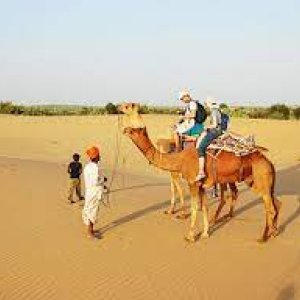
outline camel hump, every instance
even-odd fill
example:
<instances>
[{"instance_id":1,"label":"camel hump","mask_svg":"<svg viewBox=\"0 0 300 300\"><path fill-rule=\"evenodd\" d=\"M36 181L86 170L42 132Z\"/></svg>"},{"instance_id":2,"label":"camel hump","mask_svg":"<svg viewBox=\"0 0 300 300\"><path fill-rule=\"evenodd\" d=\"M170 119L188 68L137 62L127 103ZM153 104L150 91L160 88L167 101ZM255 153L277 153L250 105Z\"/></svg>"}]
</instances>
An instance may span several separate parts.
<instances>
[{"instance_id":1,"label":"camel hump","mask_svg":"<svg viewBox=\"0 0 300 300\"><path fill-rule=\"evenodd\" d=\"M175 148L175 140L171 138L161 138L156 141L156 144L160 151L167 153L173 151Z\"/></svg>"}]
</instances>

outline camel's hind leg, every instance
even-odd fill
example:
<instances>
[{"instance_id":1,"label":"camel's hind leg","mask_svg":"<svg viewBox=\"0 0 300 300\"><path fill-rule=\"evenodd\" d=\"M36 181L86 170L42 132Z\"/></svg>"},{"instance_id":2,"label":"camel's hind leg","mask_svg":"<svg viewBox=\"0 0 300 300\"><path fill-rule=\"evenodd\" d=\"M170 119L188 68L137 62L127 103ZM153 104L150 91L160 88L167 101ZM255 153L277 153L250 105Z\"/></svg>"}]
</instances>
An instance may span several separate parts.
<instances>
[{"instance_id":1,"label":"camel's hind leg","mask_svg":"<svg viewBox=\"0 0 300 300\"><path fill-rule=\"evenodd\" d=\"M227 185L225 184L220 184L220 188L221 192L220 201L215 213L210 221L211 224L214 224L218 222L219 216L223 208L226 203L226 197Z\"/></svg>"},{"instance_id":2,"label":"camel's hind leg","mask_svg":"<svg viewBox=\"0 0 300 300\"><path fill-rule=\"evenodd\" d=\"M273 221L273 226L278 233L278 222L279 212L282 204L281 203L273 194L273 205L275 209L275 213Z\"/></svg>"},{"instance_id":3,"label":"camel's hind leg","mask_svg":"<svg viewBox=\"0 0 300 300\"><path fill-rule=\"evenodd\" d=\"M234 210L236 203L236 202L238 198L238 190L235 183L229 183L229 185L231 192L231 198L230 209L228 214L229 218L232 218L234 215Z\"/></svg>"},{"instance_id":4,"label":"camel's hind leg","mask_svg":"<svg viewBox=\"0 0 300 300\"><path fill-rule=\"evenodd\" d=\"M259 176L255 176L253 182L253 187L252 185L253 190L260 194L262 196L264 203L266 219L266 223L262 237L259 241L265 242L272 236L276 236L278 233L277 224L281 202L274 197L274 193L275 171L271 170L274 172L261 172Z\"/></svg>"},{"instance_id":5,"label":"camel's hind leg","mask_svg":"<svg viewBox=\"0 0 300 300\"><path fill-rule=\"evenodd\" d=\"M277 228L274 227L274 221L277 213L275 205L273 203L273 199L271 195L272 194L267 193L262 196L264 203L265 208L266 220L265 228L263 234L263 235L260 241L266 242L271 236L276 236L278 231L277 232Z\"/></svg>"}]
</instances>

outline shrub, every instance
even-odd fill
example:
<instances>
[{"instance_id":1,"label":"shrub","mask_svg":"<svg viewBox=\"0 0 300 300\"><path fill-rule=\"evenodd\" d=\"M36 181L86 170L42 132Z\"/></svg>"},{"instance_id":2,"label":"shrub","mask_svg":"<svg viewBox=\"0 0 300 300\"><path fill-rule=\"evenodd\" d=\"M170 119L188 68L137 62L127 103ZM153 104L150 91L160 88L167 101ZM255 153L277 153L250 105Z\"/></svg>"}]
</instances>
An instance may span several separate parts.
<instances>
[{"instance_id":1,"label":"shrub","mask_svg":"<svg viewBox=\"0 0 300 300\"><path fill-rule=\"evenodd\" d=\"M118 114L118 111L117 106L112 103L108 103L105 107L105 109L106 113L111 114Z\"/></svg>"},{"instance_id":2,"label":"shrub","mask_svg":"<svg viewBox=\"0 0 300 300\"><path fill-rule=\"evenodd\" d=\"M10 102L0 102L0 113L5 114L9 114L13 113L14 107L14 105Z\"/></svg>"},{"instance_id":3,"label":"shrub","mask_svg":"<svg viewBox=\"0 0 300 300\"><path fill-rule=\"evenodd\" d=\"M300 118L300 107L295 108L293 110L293 114L295 118L295 119L299 120Z\"/></svg>"},{"instance_id":4,"label":"shrub","mask_svg":"<svg viewBox=\"0 0 300 300\"><path fill-rule=\"evenodd\" d=\"M268 117L268 111L264 108L257 108L252 110L247 113L248 117L252 119L263 119Z\"/></svg>"},{"instance_id":5,"label":"shrub","mask_svg":"<svg viewBox=\"0 0 300 300\"><path fill-rule=\"evenodd\" d=\"M150 111L147 105L142 105L141 107L140 105L139 112L141 114L149 114Z\"/></svg>"},{"instance_id":6,"label":"shrub","mask_svg":"<svg viewBox=\"0 0 300 300\"><path fill-rule=\"evenodd\" d=\"M272 105L268 110L268 118L275 119L277 119L288 120L290 116L290 108L283 104L275 104L277 105Z\"/></svg>"},{"instance_id":7,"label":"shrub","mask_svg":"<svg viewBox=\"0 0 300 300\"><path fill-rule=\"evenodd\" d=\"M229 108L227 104L225 103L221 103L220 105L220 109L223 110L228 110Z\"/></svg>"}]
</instances>

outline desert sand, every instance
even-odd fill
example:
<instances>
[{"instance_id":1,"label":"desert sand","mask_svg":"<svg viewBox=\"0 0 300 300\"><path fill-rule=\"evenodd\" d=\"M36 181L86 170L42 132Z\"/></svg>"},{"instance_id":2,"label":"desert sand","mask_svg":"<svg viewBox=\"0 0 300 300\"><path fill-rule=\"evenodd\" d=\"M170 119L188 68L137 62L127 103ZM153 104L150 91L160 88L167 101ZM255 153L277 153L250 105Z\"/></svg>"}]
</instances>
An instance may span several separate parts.
<instances>
[{"instance_id":1,"label":"desert sand","mask_svg":"<svg viewBox=\"0 0 300 300\"><path fill-rule=\"evenodd\" d=\"M239 186L240 192L235 217L212 228L211 237L206 240L200 240L193 244L187 244L183 238L190 220L181 220L162 214L170 199L168 175L150 166L127 139L118 133L118 118L114 116L90 117L22 117L0 116L0 171L1 193L0 226L1 243L0 260L0 299L44 299L247 299L268 299L281 300L300 299L300 167L298 163L300 156L300 141L298 137L300 122L261 120L232 120L232 130L246 134L255 134L258 143L269 148L268 155L277 168L276 194L283 204L280 220L281 234L264 245L256 243L264 224L263 202L243 185ZM86 239L81 217L82 201L72 205L68 204L66 197L68 182L66 166L74 150L82 153L85 162L84 149L93 144L101 144L105 172L110 178L111 172L116 171L110 198L110 207L101 206L97 227L102 233L102 238L96 241ZM176 117L164 116L146 116L145 122L153 139L170 136L169 128ZM210 199L210 213L215 208L217 199ZM119 161L115 169L116 156Z\"/></svg>"}]
</instances>

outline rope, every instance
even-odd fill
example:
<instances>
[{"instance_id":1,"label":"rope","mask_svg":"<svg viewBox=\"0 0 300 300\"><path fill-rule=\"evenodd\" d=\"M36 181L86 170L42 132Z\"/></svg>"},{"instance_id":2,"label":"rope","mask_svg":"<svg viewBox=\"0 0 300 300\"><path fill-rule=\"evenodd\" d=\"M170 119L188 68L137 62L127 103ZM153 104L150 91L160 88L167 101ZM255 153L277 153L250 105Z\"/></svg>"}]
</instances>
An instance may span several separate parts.
<instances>
[{"instance_id":1,"label":"rope","mask_svg":"<svg viewBox=\"0 0 300 300\"><path fill-rule=\"evenodd\" d=\"M107 202L103 201L101 202L105 205L104 206L111 208L110 200L111 188L115 179L115 177L117 173L117 169L119 161L121 144L121 134L120 136L122 125L122 121L121 116L122 115L118 114L118 119L116 137L115 143L116 147L115 155L114 159L112 172L110 181L107 187L107 192L105 193L106 201Z\"/></svg>"}]
</instances>

